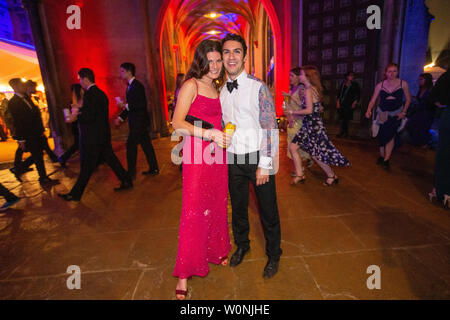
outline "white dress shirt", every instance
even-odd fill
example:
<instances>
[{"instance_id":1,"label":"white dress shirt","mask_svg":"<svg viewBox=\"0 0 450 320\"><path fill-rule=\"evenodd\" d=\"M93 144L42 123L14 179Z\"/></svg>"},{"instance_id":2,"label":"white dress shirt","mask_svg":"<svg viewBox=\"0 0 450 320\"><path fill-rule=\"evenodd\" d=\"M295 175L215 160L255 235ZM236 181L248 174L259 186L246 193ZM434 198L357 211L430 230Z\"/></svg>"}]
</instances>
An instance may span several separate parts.
<instances>
[{"instance_id":1,"label":"white dress shirt","mask_svg":"<svg viewBox=\"0 0 450 320\"><path fill-rule=\"evenodd\" d=\"M236 125L236 130L233 136L231 145L227 149L227 151L239 155L260 151L260 159L257 166L266 169L273 169L273 160L278 150L278 132L275 109L271 95L266 84L254 77L247 74L244 69L237 78L238 88L234 88L230 94L226 84L225 84L221 91L220 96L224 123L230 122ZM234 81L228 78L227 82Z\"/></svg>"}]
</instances>

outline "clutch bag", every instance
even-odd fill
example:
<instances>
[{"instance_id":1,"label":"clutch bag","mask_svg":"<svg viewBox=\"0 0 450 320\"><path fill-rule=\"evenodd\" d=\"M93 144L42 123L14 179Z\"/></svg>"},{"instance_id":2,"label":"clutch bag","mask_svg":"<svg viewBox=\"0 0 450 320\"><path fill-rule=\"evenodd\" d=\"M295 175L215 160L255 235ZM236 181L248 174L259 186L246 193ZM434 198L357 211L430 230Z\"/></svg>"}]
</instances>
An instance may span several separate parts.
<instances>
[{"instance_id":1,"label":"clutch bag","mask_svg":"<svg viewBox=\"0 0 450 320\"><path fill-rule=\"evenodd\" d=\"M211 129L214 127L213 124L212 124L197 117L191 115L187 115L185 119L185 121L190 123L195 126L200 127L204 129Z\"/></svg>"}]
</instances>

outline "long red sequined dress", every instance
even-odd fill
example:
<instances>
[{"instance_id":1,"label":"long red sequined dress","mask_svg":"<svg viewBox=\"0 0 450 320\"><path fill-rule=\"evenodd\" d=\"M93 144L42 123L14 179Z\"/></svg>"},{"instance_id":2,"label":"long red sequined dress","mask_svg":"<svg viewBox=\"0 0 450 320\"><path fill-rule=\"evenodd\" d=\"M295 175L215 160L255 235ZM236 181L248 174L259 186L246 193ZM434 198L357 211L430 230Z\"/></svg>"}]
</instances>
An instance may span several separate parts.
<instances>
[{"instance_id":1,"label":"long red sequined dress","mask_svg":"<svg viewBox=\"0 0 450 320\"><path fill-rule=\"evenodd\" d=\"M186 136L183 148L183 197L181 217L179 228L178 254L173 275L184 279L194 275L204 277L209 273L209 263L219 264L222 258L226 257L231 249L228 227L227 212L227 202L228 170L226 162L226 152L214 143L214 153L210 152L212 143L193 136ZM188 114L213 124L216 129L222 130L221 118L222 114L220 99L212 99L198 94L190 108Z\"/></svg>"}]
</instances>

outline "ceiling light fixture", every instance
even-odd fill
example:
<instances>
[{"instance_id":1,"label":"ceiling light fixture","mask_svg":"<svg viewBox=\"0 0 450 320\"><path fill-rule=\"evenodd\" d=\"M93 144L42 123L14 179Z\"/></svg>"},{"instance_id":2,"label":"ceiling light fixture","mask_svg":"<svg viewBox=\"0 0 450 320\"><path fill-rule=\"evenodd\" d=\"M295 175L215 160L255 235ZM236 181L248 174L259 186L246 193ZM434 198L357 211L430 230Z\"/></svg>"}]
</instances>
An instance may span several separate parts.
<instances>
[{"instance_id":1,"label":"ceiling light fixture","mask_svg":"<svg viewBox=\"0 0 450 320\"><path fill-rule=\"evenodd\" d=\"M215 19L220 17L221 15L222 17L222 14L214 12L210 12L210 13L204 15L204 17L210 18L211 19Z\"/></svg>"}]
</instances>

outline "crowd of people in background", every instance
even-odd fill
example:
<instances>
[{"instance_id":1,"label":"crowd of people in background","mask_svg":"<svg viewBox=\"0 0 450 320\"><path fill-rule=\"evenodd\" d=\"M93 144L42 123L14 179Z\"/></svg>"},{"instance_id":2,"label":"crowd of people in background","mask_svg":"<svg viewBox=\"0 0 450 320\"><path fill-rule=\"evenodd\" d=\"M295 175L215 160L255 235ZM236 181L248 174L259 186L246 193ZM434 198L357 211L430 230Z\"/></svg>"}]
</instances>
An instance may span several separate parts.
<instances>
[{"instance_id":1,"label":"crowd of people in background","mask_svg":"<svg viewBox=\"0 0 450 320\"><path fill-rule=\"evenodd\" d=\"M85 188L91 176L99 164L104 163L108 164L121 182L121 185L113 190L118 191L131 189L136 178L137 145L141 145L149 165L149 170L141 173L145 175L157 175L159 171L155 153L151 141L148 129L150 122L147 110L147 102L143 85L135 77L135 66L131 63L123 63L120 68L121 77L127 81L126 103L117 103L122 110L120 116L113 122L118 126L127 119L129 123L129 135L126 146L127 154L128 170L124 169L112 149L109 119L109 102L105 93L96 86L94 72L88 68L79 69L78 76L80 83L71 85L72 103L65 116L65 120L71 127L74 138L74 142L63 154L58 157L49 146L43 123L49 120L42 116L41 110L38 106L42 99L37 95L35 82L29 80L25 82L18 78L11 79L9 83L14 92L13 96L9 101L2 99L2 119L6 119L7 126L13 138L18 144L15 156L14 165L10 170L19 182L22 182L21 176L25 173L32 170L30 166L34 163L39 174L39 182L43 188L60 183L48 177L43 156L43 151L47 153L52 162L59 163L64 169L68 160L76 151L80 150L80 173L74 186L68 193L58 194L66 201L80 201ZM6 201L0 209L2 211L13 205L20 199L9 191L2 185L0 189L0 195L4 197ZM22 161L23 152L28 152L32 155Z\"/></svg>"},{"instance_id":2,"label":"crowd of people in background","mask_svg":"<svg viewBox=\"0 0 450 320\"><path fill-rule=\"evenodd\" d=\"M372 122L371 130L372 136L377 138L379 145L379 156L376 163L389 171L392 154L405 142L418 147L437 147L437 163L441 163L446 156L445 149L446 112L448 103L445 96L447 71L439 81L439 86L434 86L432 74L422 73L418 78L419 89L415 96L411 96L407 82L398 77L399 67L393 63L385 67L385 79L376 85L364 116ZM82 145L79 118L83 119L82 113L78 113L84 102L84 95L90 86L95 85L95 81L84 84L75 84L71 85L72 103L66 122L71 126L74 142L59 158L49 146L46 130L50 128L48 112L44 94L36 90L37 84L30 80L25 82L17 78L11 80L10 84L14 91L14 96L8 101L4 93L0 93L0 141L6 141L10 136L19 142L15 153L14 166L10 170L19 182L23 174L34 169L30 167L35 164L40 177L39 181L42 185L58 183L48 177L43 159L43 152L47 153L51 161L65 167L68 160ZM322 116L324 108L324 90L318 69L314 66L294 67L290 72L290 93L284 92L285 102L284 114L287 119L287 156L292 159L294 169L291 173L292 184L305 183L305 166L310 167L315 161L327 176L324 185L331 186L338 183L339 179L329 165L348 166L349 162L336 148L330 140L323 123ZM79 201L85 185L96 166L108 159L112 161L111 166L122 182L118 190L131 188L136 175L137 146L141 145L150 168L142 174L154 175L159 172L156 156L147 130L149 122L146 106L145 90L141 83L135 79L135 65L125 62L121 67L121 76L127 83L126 99L128 103L118 101L118 105L122 110L120 116L114 120L114 125L119 126L128 119L130 130L127 142L127 155L128 171L122 171L111 148L107 148L95 155L86 151L92 149L101 150L98 146L91 148L84 146L84 154L89 154L89 160L81 157L83 171L80 175L82 187L68 194L62 195L63 199ZM340 129L337 138L350 138L349 127L355 110L361 103L361 89L353 72L348 72L338 87L336 103L340 124ZM180 72L176 78L176 87L172 103L169 107L171 121L177 105L179 93L186 76ZM434 189L430 194L430 199L437 198L446 204L448 203L448 190L441 194ZM104 114L102 125L104 130L105 145L110 143L110 130ZM435 144L433 132L439 132L439 142ZM440 176L447 172L444 165L442 169L436 168ZM23 152L30 152L30 156L23 160ZM104 109L108 108L107 98L104 98ZM80 83L89 77L80 77ZM99 130L100 122L97 127L89 130ZM92 70L91 80L95 79ZM438 187L442 183L434 182Z\"/></svg>"},{"instance_id":3,"label":"crowd of people in background","mask_svg":"<svg viewBox=\"0 0 450 320\"><path fill-rule=\"evenodd\" d=\"M282 253L280 220L277 203L275 180L275 166L279 140L275 107L268 85L244 71L247 49L244 38L235 34L229 34L221 41L203 40L196 50L193 63L186 75L178 74L173 107L173 128L184 136L183 157L183 196L176 263L172 275L179 278L175 290L177 299L184 300L188 294L187 280L193 276L205 277L209 271L209 262L234 267L241 263L250 248L248 210L250 182L254 187L266 243L265 253L268 259L261 276L267 280L277 274ZM15 94L2 109L3 119L10 117L9 131L18 143L12 172L19 182L34 162L39 175L39 183L44 187L60 183L48 177L43 156L45 150L51 160L65 167L68 160L76 151L80 150L80 172L74 185L68 193L58 193L65 201L80 201L90 178L100 163L107 163L121 183L114 191L132 190L136 174L137 151L140 144L150 168L142 175L156 175L160 172L148 129L150 124L144 85L135 77L136 69L133 63L126 62L119 66L121 78L127 83L126 101L115 98L122 113L112 122L118 127L128 119L129 133L126 145L127 171L122 165L112 148L108 96L96 85L94 71L85 67L78 71L79 84L71 85L72 102L70 110L65 111L65 120L72 128L74 143L58 158L48 146L38 99L33 98L36 93L36 83L15 78L9 82ZM429 132L436 117L440 112L439 139L436 153L434 187L429 194L430 200L436 199L446 206L450 204L450 79L448 70L441 76L434 87L430 74L419 75L419 89L416 97L411 98L408 83L398 77L399 67L393 63L385 67L385 79L376 85L364 117L372 120L372 135L378 139L379 155L376 163L388 171L393 153L401 144L402 138L417 146L427 145L430 139ZM288 119L288 156L292 159L293 167L291 185L306 182L305 167L316 163L326 175L323 185L327 187L338 186L339 179L331 166L350 167L350 161L335 147L328 134L322 119L324 94L320 72L316 66L307 65L290 70L290 91L283 93L286 102L284 112ZM361 89L354 79L354 73L349 72L339 87L337 106L341 123L338 138L349 138L349 123L361 98ZM0 194L6 201L0 210L4 210L21 200L0 183ZM230 197L233 236L237 249L228 259L231 248L227 217L228 193ZM22 161L23 152L30 152L31 156ZM223 130L229 125L234 126L234 131Z\"/></svg>"}]
</instances>

